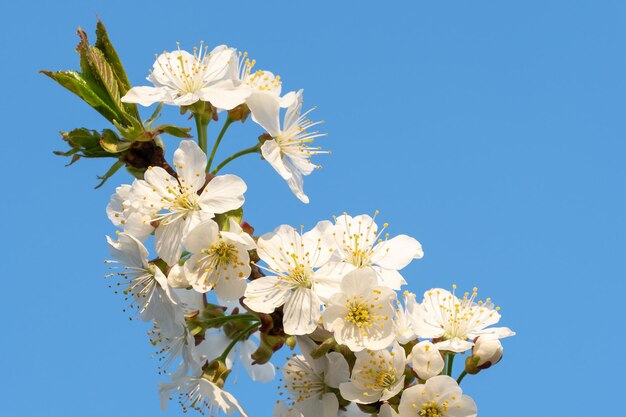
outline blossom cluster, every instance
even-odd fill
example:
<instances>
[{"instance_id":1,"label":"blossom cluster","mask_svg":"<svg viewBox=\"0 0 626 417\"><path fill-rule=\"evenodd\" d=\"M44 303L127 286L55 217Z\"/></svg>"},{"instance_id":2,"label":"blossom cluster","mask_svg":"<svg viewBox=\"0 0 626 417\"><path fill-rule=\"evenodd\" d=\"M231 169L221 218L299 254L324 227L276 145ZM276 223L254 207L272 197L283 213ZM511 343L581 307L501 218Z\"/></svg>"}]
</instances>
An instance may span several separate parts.
<instances>
[{"instance_id":1,"label":"blossom cluster","mask_svg":"<svg viewBox=\"0 0 626 417\"><path fill-rule=\"evenodd\" d=\"M179 49L158 55L148 78L152 86L131 86L100 22L97 44L90 47L83 32L79 49L94 74L77 74L99 84L109 107L120 111L112 121L119 133L100 133L96 146L74 131L63 136L73 148L64 155L115 157L137 179L116 189L105 211L117 230L114 237L107 237L110 254L108 280L117 293L125 295L131 315L151 324L150 341L157 351L160 372L168 379L160 383L159 394L163 407L175 397L185 411L193 409L209 415L238 413L247 416L239 401L224 388L232 368L239 361L255 381L267 382L276 378L272 357L281 347L298 348L280 369L282 396L274 408L275 417L297 417L377 415L387 417L476 417L477 406L458 386L467 374L475 375L500 361L503 349L500 339L515 335L508 327L494 327L500 320L499 309L489 300L479 301L476 288L461 295L441 288L428 289L420 298L403 288L407 282L401 270L424 255L420 242L404 233L390 238L388 224L378 225L376 216L343 214L317 223L312 229L283 225L258 236L244 218L246 183L238 175L218 173L233 160L248 154L260 154L287 183L296 198L307 204L302 181L318 167L310 158L324 152L312 143L324 134L310 129L319 124L308 119L309 112L303 112L303 90L282 93L282 80L268 70L255 70L256 62L230 46L220 45L210 50L203 44L189 52ZM249 115L262 131L256 144L238 152L213 167L213 160L230 124L246 121ZM189 129L168 125L152 126L163 104L176 106L195 117L198 140L190 140ZM164 157L163 133L181 138L170 165ZM206 126L225 117L223 128L209 153ZM149 106L159 103L151 119L141 121L136 105ZM458 378L453 378L455 356L466 354L464 367ZM45 73L65 86L61 73ZM103 110L81 96L99 112Z\"/></svg>"}]
</instances>

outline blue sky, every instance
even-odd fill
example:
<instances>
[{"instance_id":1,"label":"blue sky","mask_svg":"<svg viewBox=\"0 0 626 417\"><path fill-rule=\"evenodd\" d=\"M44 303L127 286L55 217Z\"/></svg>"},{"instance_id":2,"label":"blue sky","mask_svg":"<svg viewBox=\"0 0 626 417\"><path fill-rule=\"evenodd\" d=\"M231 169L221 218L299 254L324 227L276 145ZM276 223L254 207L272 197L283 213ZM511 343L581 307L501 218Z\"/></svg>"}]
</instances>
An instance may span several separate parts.
<instances>
[{"instance_id":1,"label":"blue sky","mask_svg":"<svg viewBox=\"0 0 626 417\"><path fill-rule=\"evenodd\" d=\"M305 88L305 106L319 106L313 115L324 120L329 137L319 142L334 154L316 159L325 167L304 182L312 204L302 205L268 165L253 156L228 166L248 183L246 218L261 233L284 223L309 227L342 211L357 214L379 210L392 235L406 233L422 241L426 256L403 271L412 291L420 293L434 286L478 289L502 307L503 323L519 333L504 342L505 356L500 364L475 377L466 377L462 388L478 402L480 416L578 415L619 409L623 373L624 313L620 300L625 290L626 208L625 189L626 3L620 1L426 2L365 3L361 2L220 2L98 2L15 2L5 5L0 28L6 55L0 70L5 100L2 113L4 189L2 201L4 296L0 306L2 330L2 381L0 415L36 417L181 415L175 403L161 414L156 394L158 377L143 323L131 323L122 311L123 303L104 284L105 234L114 232L103 210L116 185L131 179L123 172L95 192L96 177L108 169L104 161L80 161L70 168L51 151L65 148L56 132L82 126L95 129L108 127L103 119L75 97L36 72L41 69L76 69L75 28L80 25L92 35L97 15L103 19L135 85L143 84L156 53L174 48L176 40L188 48L202 40L211 45L225 43L249 52L261 67L282 75L285 90ZM242 369L231 389L254 415L268 415L277 396L276 383L251 385ZM260 131L251 124L231 127L224 150L252 145ZM193 126L169 108L163 119ZM166 138L170 154L178 140Z\"/></svg>"}]
</instances>

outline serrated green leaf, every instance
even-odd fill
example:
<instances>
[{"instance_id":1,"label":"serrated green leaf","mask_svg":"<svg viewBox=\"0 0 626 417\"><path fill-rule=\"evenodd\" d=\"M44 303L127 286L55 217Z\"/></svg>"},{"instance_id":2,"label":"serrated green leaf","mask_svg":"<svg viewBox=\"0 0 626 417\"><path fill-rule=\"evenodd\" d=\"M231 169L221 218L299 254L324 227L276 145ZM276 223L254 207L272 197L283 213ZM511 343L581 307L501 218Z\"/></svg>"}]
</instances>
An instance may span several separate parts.
<instances>
[{"instance_id":1,"label":"serrated green leaf","mask_svg":"<svg viewBox=\"0 0 626 417\"><path fill-rule=\"evenodd\" d=\"M94 72L102 83L112 100L116 103L121 103L119 98L121 98L118 84L111 66L107 63L103 54L100 50L93 46L87 46L87 54L89 63L95 71Z\"/></svg>"},{"instance_id":2,"label":"serrated green leaf","mask_svg":"<svg viewBox=\"0 0 626 417\"><path fill-rule=\"evenodd\" d=\"M53 72L44 70L39 72L54 80L62 86L78 96L102 115L111 122L119 118L117 112L94 90L94 86L89 84L83 75L75 71L61 71Z\"/></svg>"},{"instance_id":3,"label":"serrated green leaf","mask_svg":"<svg viewBox=\"0 0 626 417\"><path fill-rule=\"evenodd\" d=\"M121 94L125 94L132 87L117 52L111 42L106 29L101 20L98 20L96 28L96 40L95 47L99 49L103 54L106 60L111 66L115 74Z\"/></svg>"},{"instance_id":4,"label":"serrated green leaf","mask_svg":"<svg viewBox=\"0 0 626 417\"><path fill-rule=\"evenodd\" d=\"M124 162L120 160L118 160L118 161L114 163L108 171L102 176L101 176L96 177L102 181L94 188L99 188L112 176L122 167L124 166Z\"/></svg>"},{"instance_id":5,"label":"serrated green leaf","mask_svg":"<svg viewBox=\"0 0 626 417\"><path fill-rule=\"evenodd\" d=\"M98 20L96 28L96 40L95 47L99 49L111 67L114 73L119 89L121 96L125 95L131 87L131 84L128 78L122 63L116 50L111 42L106 29L101 20ZM136 103L121 103L126 112L134 117L139 120L140 116Z\"/></svg>"},{"instance_id":6,"label":"serrated green leaf","mask_svg":"<svg viewBox=\"0 0 626 417\"><path fill-rule=\"evenodd\" d=\"M193 136L188 133L191 131L191 128L185 128L174 125L168 124L165 124L154 127L152 130L153 135L158 135L164 133L180 138L190 138Z\"/></svg>"}]
</instances>

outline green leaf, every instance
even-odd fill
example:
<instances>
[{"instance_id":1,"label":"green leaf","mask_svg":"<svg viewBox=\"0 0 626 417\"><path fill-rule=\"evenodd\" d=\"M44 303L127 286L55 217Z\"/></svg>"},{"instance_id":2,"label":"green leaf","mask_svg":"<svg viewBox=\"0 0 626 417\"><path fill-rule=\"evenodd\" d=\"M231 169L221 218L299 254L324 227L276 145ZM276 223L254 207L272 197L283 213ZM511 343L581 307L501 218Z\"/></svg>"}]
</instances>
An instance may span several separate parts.
<instances>
[{"instance_id":1,"label":"green leaf","mask_svg":"<svg viewBox=\"0 0 626 417\"><path fill-rule=\"evenodd\" d=\"M106 151L110 153L118 153L122 152L126 150L131 146L131 142L121 140L114 131L108 129L104 129L100 138L99 141L100 146Z\"/></svg>"},{"instance_id":2,"label":"green leaf","mask_svg":"<svg viewBox=\"0 0 626 417\"><path fill-rule=\"evenodd\" d=\"M154 122L159 116L160 118L160 113L163 107L163 103L161 102L160 101L152 114L149 119L144 122L145 126L149 129Z\"/></svg>"},{"instance_id":3,"label":"green leaf","mask_svg":"<svg viewBox=\"0 0 626 417\"><path fill-rule=\"evenodd\" d=\"M102 21L98 19L98 22L96 28L96 40L95 47L101 51L106 61L108 62L112 69L116 79L120 93L123 96L131 89L131 84L116 50L111 42L106 29ZM136 103L122 103L124 110L138 120L140 117Z\"/></svg>"},{"instance_id":4,"label":"green leaf","mask_svg":"<svg viewBox=\"0 0 626 417\"><path fill-rule=\"evenodd\" d=\"M230 219L233 219L236 223L240 224L243 218L243 209L241 206L240 208L223 213L217 214L213 220L218 224L220 230L229 231L230 227Z\"/></svg>"},{"instance_id":5,"label":"green leaf","mask_svg":"<svg viewBox=\"0 0 626 417\"><path fill-rule=\"evenodd\" d=\"M169 124L164 124L155 127L151 132L155 135L159 135L164 133L180 138L190 138L193 136L188 133L191 131L191 128L185 128Z\"/></svg>"},{"instance_id":6,"label":"green leaf","mask_svg":"<svg viewBox=\"0 0 626 417\"><path fill-rule=\"evenodd\" d=\"M97 37L95 45L102 53L106 60L111 66L116 77L120 91L124 95L131 87L131 85L118 54L110 40L106 29L101 20L98 20L96 28L96 35Z\"/></svg>"},{"instance_id":7,"label":"green leaf","mask_svg":"<svg viewBox=\"0 0 626 417\"><path fill-rule=\"evenodd\" d=\"M114 103L121 103L120 98L120 92L115 75L111 67L107 62L102 52L94 46L87 46L87 55L89 63L94 70L94 72L105 88L110 97Z\"/></svg>"},{"instance_id":8,"label":"green leaf","mask_svg":"<svg viewBox=\"0 0 626 417\"><path fill-rule=\"evenodd\" d=\"M78 96L112 123L120 117L114 109L94 90L94 86L89 83L83 75L75 71L60 71L54 72L42 70L41 73L51 78L64 87Z\"/></svg>"},{"instance_id":9,"label":"green leaf","mask_svg":"<svg viewBox=\"0 0 626 417\"><path fill-rule=\"evenodd\" d=\"M102 181L94 188L99 188L112 176L122 167L124 166L124 162L120 160L118 160L118 161L114 163L108 171L102 176L101 176L96 177Z\"/></svg>"}]
</instances>

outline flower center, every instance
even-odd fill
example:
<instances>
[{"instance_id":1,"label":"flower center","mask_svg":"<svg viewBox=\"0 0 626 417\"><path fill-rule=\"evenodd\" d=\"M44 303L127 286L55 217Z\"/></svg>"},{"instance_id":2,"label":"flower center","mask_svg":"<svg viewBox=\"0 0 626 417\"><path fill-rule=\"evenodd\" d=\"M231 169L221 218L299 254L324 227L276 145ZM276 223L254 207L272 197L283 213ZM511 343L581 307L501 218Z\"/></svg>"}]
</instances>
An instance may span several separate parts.
<instances>
[{"instance_id":1,"label":"flower center","mask_svg":"<svg viewBox=\"0 0 626 417\"><path fill-rule=\"evenodd\" d=\"M302 287L310 289L312 285L312 280L311 280L313 273L312 269L303 265L299 264L289 272L289 275L285 278L290 282L296 287Z\"/></svg>"},{"instance_id":2,"label":"flower center","mask_svg":"<svg viewBox=\"0 0 626 417\"><path fill-rule=\"evenodd\" d=\"M230 243L221 240L217 242L212 244L211 248L207 249L206 253L215 260L217 264L225 265L229 265L237 262L238 256L238 251L234 244Z\"/></svg>"},{"instance_id":3,"label":"flower center","mask_svg":"<svg viewBox=\"0 0 626 417\"><path fill-rule=\"evenodd\" d=\"M176 195L172 202L172 206L171 211L178 211L176 212L185 211L192 211L200 209L198 202L198 197L196 193L183 193Z\"/></svg>"},{"instance_id":4,"label":"flower center","mask_svg":"<svg viewBox=\"0 0 626 417\"><path fill-rule=\"evenodd\" d=\"M391 387L397 380L395 374L390 371L380 371L376 377L375 384L379 389L383 389Z\"/></svg>"},{"instance_id":5,"label":"flower center","mask_svg":"<svg viewBox=\"0 0 626 417\"><path fill-rule=\"evenodd\" d=\"M261 91L273 92L278 90L281 85L280 76L271 76L267 73L261 70L257 71L250 76L250 69L247 69L248 73L246 74L245 83L251 88ZM252 61L252 66L254 65L254 61Z\"/></svg>"},{"instance_id":6,"label":"flower center","mask_svg":"<svg viewBox=\"0 0 626 417\"><path fill-rule=\"evenodd\" d=\"M363 268L371 265L370 256L370 252L360 249L356 249L349 252L348 262L358 267L359 268Z\"/></svg>"},{"instance_id":7,"label":"flower center","mask_svg":"<svg viewBox=\"0 0 626 417\"><path fill-rule=\"evenodd\" d=\"M430 403L426 403L418 413L419 417L442 417L443 415L441 410L437 406L435 402L428 402Z\"/></svg>"},{"instance_id":8,"label":"flower center","mask_svg":"<svg viewBox=\"0 0 626 417\"><path fill-rule=\"evenodd\" d=\"M346 305L348 312L344 318L345 321L351 322L360 328L363 327L371 327L373 324L373 318L368 308L368 304L364 302L348 301Z\"/></svg>"}]
</instances>

